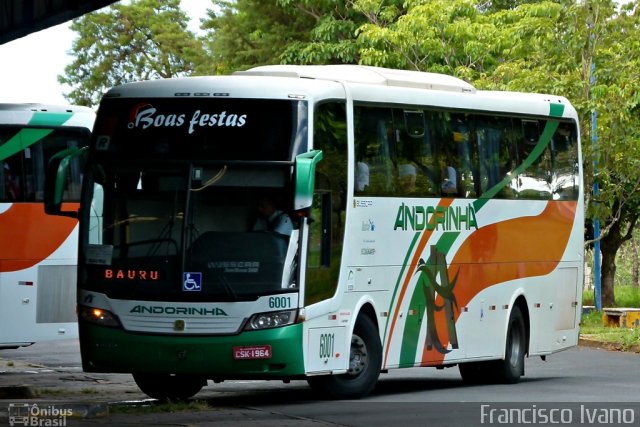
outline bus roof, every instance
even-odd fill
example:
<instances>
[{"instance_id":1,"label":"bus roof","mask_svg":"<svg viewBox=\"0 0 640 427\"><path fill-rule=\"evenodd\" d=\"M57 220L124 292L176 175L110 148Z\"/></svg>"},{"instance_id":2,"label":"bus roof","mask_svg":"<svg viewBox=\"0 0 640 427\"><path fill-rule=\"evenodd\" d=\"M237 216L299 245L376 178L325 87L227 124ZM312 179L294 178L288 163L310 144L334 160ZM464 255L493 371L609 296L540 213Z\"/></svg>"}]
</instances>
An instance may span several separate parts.
<instances>
[{"instance_id":1,"label":"bus roof","mask_svg":"<svg viewBox=\"0 0 640 427\"><path fill-rule=\"evenodd\" d=\"M95 116L95 112L90 108L82 106L68 105L62 105L35 103L0 103L0 124L22 125L45 126L53 125L70 126L77 126L91 129ZM48 116L59 118L52 121L45 118Z\"/></svg>"},{"instance_id":2,"label":"bus roof","mask_svg":"<svg viewBox=\"0 0 640 427\"><path fill-rule=\"evenodd\" d=\"M356 65L265 65L237 72L230 76L205 76L146 81L130 83L115 87L106 94L104 98L200 98L215 97L302 99L309 97L319 99L344 99L346 86L354 100L365 102L377 102L410 105L430 105L451 109L473 110L548 116L552 105L563 104L562 117L577 119L577 114L567 99L560 96L502 91L490 91L478 90L468 83L458 78L442 74ZM251 82L246 81L248 77L252 77Z\"/></svg>"},{"instance_id":3,"label":"bus roof","mask_svg":"<svg viewBox=\"0 0 640 427\"><path fill-rule=\"evenodd\" d=\"M407 70L401 70L359 65L268 65L234 73L238 75L252 75L309 78L324 80L332 80L373 85L380 85L422 89L456 91L457 92L472 93L477 90L470 84L458 78L447 75L432 73Z\"/></svg>"},{"instance_id":4,"label":"bus roof","mask_svg":"<svg viewBox=\"0 0 640 427\"><path fill-rule=\"evenodd\" d=\"M93 111L88 107L72 105L61 105L37 103L0 103L0 111L30 111L35 112L35 111L56 113L60 112L85 113L93 113Z\"/></svg>"}]
</instances>

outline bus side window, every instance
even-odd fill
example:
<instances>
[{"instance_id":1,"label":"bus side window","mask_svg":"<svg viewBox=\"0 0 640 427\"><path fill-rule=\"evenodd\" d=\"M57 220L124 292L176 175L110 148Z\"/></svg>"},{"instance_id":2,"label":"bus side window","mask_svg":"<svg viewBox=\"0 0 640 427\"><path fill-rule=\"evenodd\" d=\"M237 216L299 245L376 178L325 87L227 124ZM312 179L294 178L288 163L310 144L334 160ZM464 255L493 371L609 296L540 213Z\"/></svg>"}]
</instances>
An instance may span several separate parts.
<instances>
[{"instance_id":1,"label":"bus side window","mask_svg":"<svg viewBox=\"0 0 640 427\"><path fill-rule=\"evenodd\" d=\"M528 166L518 177L518 197L521 198L537 200L547 200L551 198L551 155L549 147L543 147L540 153L538 152L541 135L541 130L545 125L544 121L541 123L537 120L521 120L521 133L518 143L518 157L517 161L518 165L527 164Z\"/></svg>"},{"instance_id":2,"label":"bus side window","mask_svg":"<svg viewBox=\"0 0 640 427\"><path fill-rule=\"evenodd\" d=\"M309 228L308 245L308 258L306 272L305 306L334 296L337 288L344 237L346 213L347 157L346 112L344 103L331 103L318 104L315 113L313 148L323 151L323 158L316 166L315 184Z\"/></svg>"},{"instance_id":3,"label":"bus side window","mask_svg":"<svg viewBox=\"0 0 640 427\"><path fill-rule=\"evenodd\" d=\"M398 176L397 195L401 196L422 197L432 197L440 194L436 190L437 180L434 173L435 169L431 133L426 121L425 112L420 110L394 110L394 121Z\"/></svg>"},{"instance_id":4,"label":"bus side window","mask_svg":"<svg viewBox=\"0 0 640 427\"><path fill-rule=\"evenodd\" d=\"M511 120L503 118L486 116L480 118L476 131L478 147L479 190L481 195L492 189L491 197L500 198L514 198L515 194L512 190L509 181L512 181L512 171L517 167L512 147L512 141Z\"/></svg>"},{"instance_id":5,"label":"bus side window","mask_svg":"<svg viewBox=\"0 0 640 427\"><path fill-rule=\"evenodd\" d=\"M356 107L355 137L356 141L355 189L356 195L389 196L393 195L396 187L396 173L392 158L392 138L389 134L393 132L391 110L386 108Z\"/></svg>"},{"instance_id":6,"label":"bus side window","mask_svg":"<svg viewBox=\"0 0 640 427\"><path fill-rule=\"evenodd\" d=\"M553 200L576 200L578 196L579 175L577 141L576 134L573 127L567 123L561 123L558 128L551 142L552 166L552 184Z\"/></svg>"},{"instance_id":7,"label":"bus side window","mask_svg":"<svg viewBox=\"0 0 640 427\"><path fill-rule=\"evenodd\" d=\"M14 162L4 161L0 175L2 183L2 197L0 201L13 202L22 201L22 188L20 176L16 172L18 168L16 167L12 167L12 163L16 163Z\"/></svg>"},{"instance_id":8,"label":"bus side window","mask_svg":"<svg viewBox=\"0 0 640 427\"><path fill-rule=\"evenodd\" d=\"M57 130L37 142L25 150L25 180L28 184L28 190L27 200L34 200L39 201L43 200L44 194L44 171L52 156L63 150L74 147L81 147L84 142L84 138L88 139L88 135L84 135L81 131L73 129L67 129L63 130ZM68 169L63 196L63 201L79 201L80 197L81 179L83 166L81 156L74 158Z\"/></svg>"}]
</instances>

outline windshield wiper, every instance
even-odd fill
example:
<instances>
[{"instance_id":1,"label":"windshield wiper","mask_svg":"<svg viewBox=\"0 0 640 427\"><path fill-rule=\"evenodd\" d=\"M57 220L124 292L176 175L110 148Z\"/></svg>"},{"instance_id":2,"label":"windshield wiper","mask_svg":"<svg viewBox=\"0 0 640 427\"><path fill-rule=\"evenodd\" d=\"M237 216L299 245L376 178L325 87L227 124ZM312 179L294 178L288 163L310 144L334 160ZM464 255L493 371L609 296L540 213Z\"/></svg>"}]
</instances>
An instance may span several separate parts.
<instances>
[{"instance_id":1,"label":"windshield wiper","mask_svg":"<svg viewBox=\"0 0 640 427\"><path fill-rule=\"evenodd\" d=\"M238 300L237 295L230 284L229 283L225 278L223 273L218 273L219 284L220 282L228 297L229 296L233 302Z\"/></svg>"}]
</instances>

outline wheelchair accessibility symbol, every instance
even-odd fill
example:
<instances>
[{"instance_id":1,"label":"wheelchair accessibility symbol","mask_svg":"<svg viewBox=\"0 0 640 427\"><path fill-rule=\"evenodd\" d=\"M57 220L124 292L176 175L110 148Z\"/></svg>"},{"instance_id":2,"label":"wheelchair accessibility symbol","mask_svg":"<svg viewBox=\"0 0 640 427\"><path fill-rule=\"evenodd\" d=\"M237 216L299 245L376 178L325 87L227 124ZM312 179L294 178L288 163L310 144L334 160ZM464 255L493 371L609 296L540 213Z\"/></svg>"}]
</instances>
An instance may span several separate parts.
<instances>
[{"instance_id":1,"label":"wheelchair accessibility symbol","mask_svg":"<svg viewBox=\"0 0 640 427\"><path fill-rule=\"evenodd\" d=\"M202 273L198 272L183 272L183 283L182 290L186 292L198 291L202 291Z\"/></svg>"}]
</instances>

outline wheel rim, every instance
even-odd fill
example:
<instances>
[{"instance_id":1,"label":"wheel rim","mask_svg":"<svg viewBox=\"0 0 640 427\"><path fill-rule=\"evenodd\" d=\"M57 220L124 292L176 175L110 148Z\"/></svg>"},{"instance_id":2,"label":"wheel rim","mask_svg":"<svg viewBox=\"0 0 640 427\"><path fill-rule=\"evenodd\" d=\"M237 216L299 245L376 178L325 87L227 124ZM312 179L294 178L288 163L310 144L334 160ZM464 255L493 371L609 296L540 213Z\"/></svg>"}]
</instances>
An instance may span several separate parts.
<instances>
[{"instance_id":1,"label":"wheel rim","mask_svg":"<svg viewBox=\"0 0 640 427\"><path fill-rule=\"evenodd\" d=\"M347 372L348 375L355 377L361 374L366 368L368 364L368 357L367 348L365 342L359 336L354 334L351 341L350 354L349 368Z\"/></svg>"}]
</instances>

